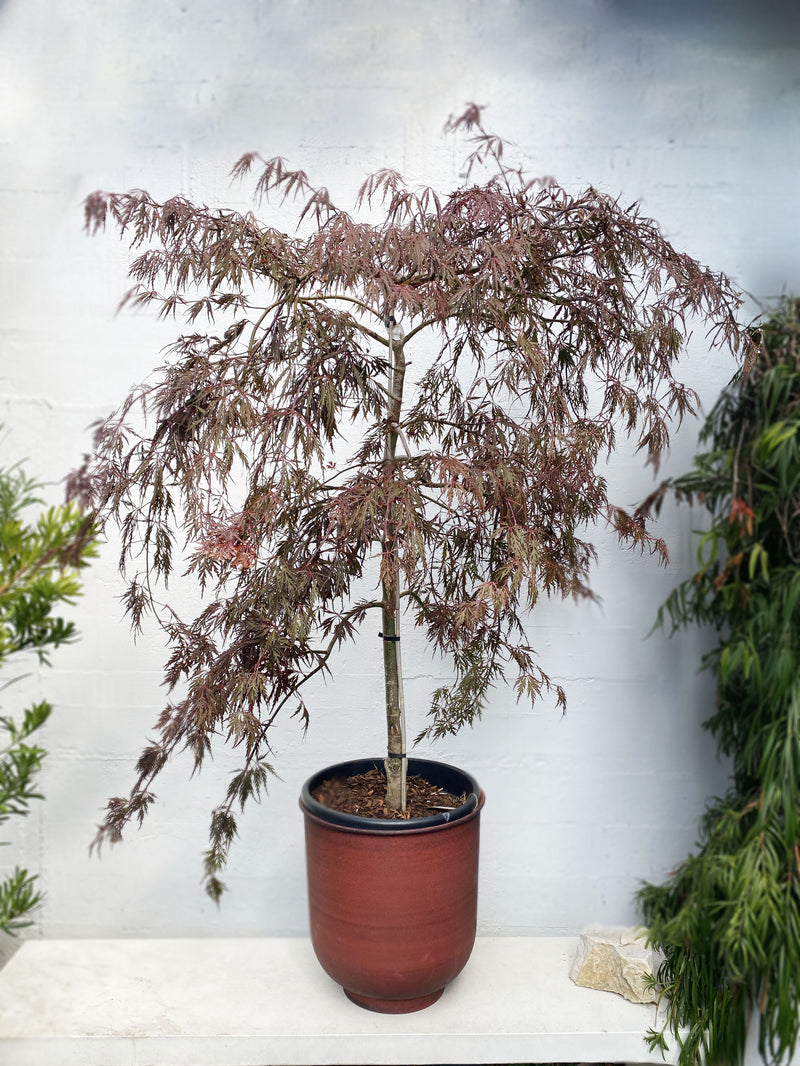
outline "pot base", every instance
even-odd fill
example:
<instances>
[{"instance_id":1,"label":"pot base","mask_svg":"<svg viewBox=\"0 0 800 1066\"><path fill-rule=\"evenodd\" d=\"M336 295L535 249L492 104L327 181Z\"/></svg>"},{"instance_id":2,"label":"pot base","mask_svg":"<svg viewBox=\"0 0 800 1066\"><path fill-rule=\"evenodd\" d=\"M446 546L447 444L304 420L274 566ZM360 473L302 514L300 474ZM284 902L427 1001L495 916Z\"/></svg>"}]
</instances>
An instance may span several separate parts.
<instances>
[{"instance_id":1,"label":"pot base","mask_svg":"<svg viewBox=\"0 0 800 1066\"><path fill-rule=\"evenodd\" d=\"M365 1009L380 1013L393 1014L409 1013L421 1010L436 1002L442 995L444 987L426 995L409 999L387 999L375 998L358 994L344 989L345 994L352 1002Z\"/></svg>"}]
</instances>

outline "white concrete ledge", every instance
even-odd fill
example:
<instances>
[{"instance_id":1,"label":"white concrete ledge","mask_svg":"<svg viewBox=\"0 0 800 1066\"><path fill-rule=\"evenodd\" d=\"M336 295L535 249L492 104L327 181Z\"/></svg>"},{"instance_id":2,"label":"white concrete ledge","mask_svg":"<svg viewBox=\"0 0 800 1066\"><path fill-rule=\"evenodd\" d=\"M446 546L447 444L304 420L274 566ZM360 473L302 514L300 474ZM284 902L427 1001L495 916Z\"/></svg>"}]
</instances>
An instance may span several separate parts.
<instances>
[{"instance_id":1,"label":"white concrete ledge","mask_svg":"<svg viewBox=\"0 0 800 1066\"><path fill-rule=\"evenodd\" d=\"M662 1062L661 1055L650 1055L643 1036L655 1020L655 1007L631 1004L617 995L576 987L567 975L577 942L571 938L479 938L465 972L450 985L439 1002L422 1012L398 1016L377 1015L353 1005L319 967L306 939L27 940L0 973L0 1063L4 1066L292 1066L340 1064L402 1066L409 1063Z\"/></svg>"}]
</instances>

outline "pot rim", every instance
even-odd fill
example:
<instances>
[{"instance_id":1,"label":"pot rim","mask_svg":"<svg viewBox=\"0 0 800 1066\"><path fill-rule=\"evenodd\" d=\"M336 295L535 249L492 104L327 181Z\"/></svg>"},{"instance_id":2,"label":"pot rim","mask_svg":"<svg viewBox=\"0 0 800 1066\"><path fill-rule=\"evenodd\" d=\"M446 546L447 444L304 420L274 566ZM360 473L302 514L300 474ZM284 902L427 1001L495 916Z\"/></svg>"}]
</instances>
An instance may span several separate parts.
<instances>
[{"instance_id":1,"label":"pot rim","mask_svg":"<svg viewBox=\"0 0 800 1066\"><path fill-rule=\"evenodd\" d=\"M408 774L418 774L434 784L458 788L458 793L467 792L467 799L463 804L451 810L438 812L434 815L405 819L387 819L366 817L335 810L322 804L311 795L312 790L324 779L337 776L342 777L382 768L383 758L349 760L334 764L316 772L302 786L299 803L305 815L313 820L354 832L388 834L421 832L445 827L477 815L484 804L484 794L473 777L466 772L449 764L427 759L408 758ZM458 785L448 786L446 782L456 776L461 779Z\"/></svg>"}]
</instances>

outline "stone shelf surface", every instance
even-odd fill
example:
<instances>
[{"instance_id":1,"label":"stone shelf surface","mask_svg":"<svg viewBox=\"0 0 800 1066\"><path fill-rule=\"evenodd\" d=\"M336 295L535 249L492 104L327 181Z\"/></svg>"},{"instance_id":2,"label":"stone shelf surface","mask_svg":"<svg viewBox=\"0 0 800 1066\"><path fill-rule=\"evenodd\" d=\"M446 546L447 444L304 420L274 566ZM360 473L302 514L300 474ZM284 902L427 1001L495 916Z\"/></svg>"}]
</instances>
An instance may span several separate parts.
<instances>
[{"instance_id":1,"label":"stone shelf surface","mask_svg":"<svg viewBox=\"0 0 800 1066\"><path fill-rule=\"evenodd\" d=\"M0 1063L4 1066L323 1066L330 1064L402 1066L409 1063L662 1062L660 1054L649 1054L643 1035L656 1019L653 1005L635 1005L612 993L577 987L568 976L578 940L570 938L479 938L468 966L431 1008L401 1017L375 1014L356 1007L320 969L307 939L29 940L0 971Z\"/></svg>"}]
</instances>

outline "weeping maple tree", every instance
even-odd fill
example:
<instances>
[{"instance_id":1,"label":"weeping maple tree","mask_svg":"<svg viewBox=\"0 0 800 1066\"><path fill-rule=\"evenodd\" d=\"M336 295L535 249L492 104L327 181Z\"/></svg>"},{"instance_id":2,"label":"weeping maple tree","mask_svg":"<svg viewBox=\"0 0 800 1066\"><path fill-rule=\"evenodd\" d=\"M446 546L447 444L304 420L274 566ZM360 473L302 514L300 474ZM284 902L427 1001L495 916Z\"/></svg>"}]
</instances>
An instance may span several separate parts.
<instances>
[{"instance_id":1,"label":"weeping maple tree","mask_svg":"<svg viewBox=\"0 0 800 1066\"><path fill-rule=\"evenodd\" d=\"M328 192L279 159L247 154L233 168L238 179L257 171L256 202L299 197L298 228L292 236L247 214L194 204L180 196L159 203L142 191L94 194L86 200L86 226L93 234L111 222L135 251L127 300L188 321L161 368L96 429L94 449L70 484L101 522L119 526L126 609L136 629L153 615L168 638L165 684L173 695L158 718L156 739L142 751L131 793L111 800L96 841L117 840L128 822L145 817L155 780L174 751L188 750L197 771L219 737L241 751L242 763L213 814L204 876L212 898L224 890L219 875L236 832L236 808L262 793L268 778L271 730L284 711L309 724L305 688L373 615L382 644L385 685L387 807L403 810L406 746L400 643L401 624L422 627L432 652L449 662L452 681L433 692L422 737L450 734L479 717L492 688L511 674L518 698L531 702L547 691L562 706L566 695L546 674L526 636L525 616L541 596L592 597L588 574L596 552L586 533L596 521L610 523L624 544L667 554L640 514L611 502L601 468L621 435L630 437L654 467L667 446L669 424L696 410L697 395L673 373L692 322L704 322L710 342L746 354L748 339L735 320L738 298L727 279L672 248L654 222L592 187L575 197L549 179L531 179L504 162L502 145L473 105L446 126L471 138L465 183L448 194L408 186L396 170L382 169L363 182L353 215L335 206ZM164 589L178 561L183 576L206 595L197 617L180 618Z\"/></svg>"}]
</instances>

